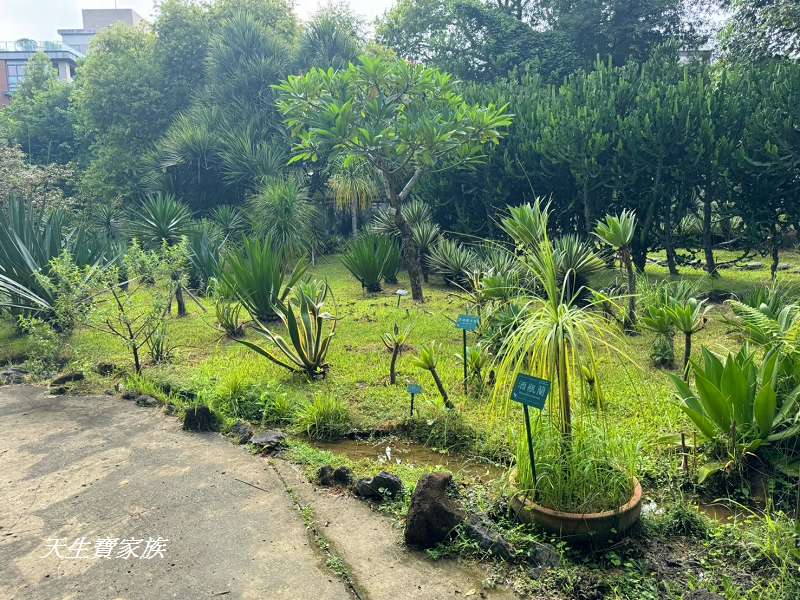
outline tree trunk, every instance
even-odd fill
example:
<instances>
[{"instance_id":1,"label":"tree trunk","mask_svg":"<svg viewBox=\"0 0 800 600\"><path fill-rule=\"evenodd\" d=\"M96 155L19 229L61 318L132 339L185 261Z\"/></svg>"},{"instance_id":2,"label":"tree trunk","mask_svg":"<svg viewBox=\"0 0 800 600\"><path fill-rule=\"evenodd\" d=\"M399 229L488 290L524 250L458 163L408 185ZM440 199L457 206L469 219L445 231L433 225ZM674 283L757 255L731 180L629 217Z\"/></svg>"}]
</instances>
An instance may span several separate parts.
<instances>
[{"instance_id":1,"label":"tree trunk","mask_svg":"<svg viewBox=\"0 0 800 600\"><path fill-rule=\"evenodd\" d=\"M438 390L443 400L445 407L449 409L453 409L454 405L450 402L448 394L442 382L436 369L432 369L431 373Z\"/></svg>"},{"instance_id":2,"label":"tree trunk","mask_svg":"<svg viewBox=\"0 0 800 600\"><path fill-rule=\"evenodd\" d=\"M633 263L629 249L625 248L622 252L622 260L626 270L628 293L628 309L625 320L625 328L626 332L631 333L636 331L637 320L636 313L636 278Z\"/></svg>"},{"instance_id":3,"label":"tree trunk","mask_svg":"<svg viewBox=\"0 0 800 600\"><path fill-rule=\"evenodd\" d=\"M716 265L713 250L712 221L712 209L710 197L706 191L703 200L703 219L702 242L705 258L705 267L710 277L716 278L720 276Z\"/></svg>"},{"instance_id":4,"label":"tree trunk","mask_svg":"<svg viewBox=\"0 0 800 600\"><path fill-rule=\"evenodd\" d=\"M683 361L684 379L688 384L689 378L689 362L691 357L692 345L692 333L685 333L684 357Z\"/></svg>"},{"instance_id":5,"label":"tree trunk","mask_svg":"<svg viewBox=\"0 0 800 600\"><path fill-rule=\"evenodd\" d=\"M396 384L396 364L397 360L400 350L400 344L395 344L392 350L392 356L390 366L390 384Z\"/></svg>"},{"instance_id":6,"label":"tree trunk","mask_svg":"<svg viewBox=\"0 0 800 600\"><path fill-rule=\"evenodd\" d=\"M351 235L354 239L357 235L358 229L358 206L357 199L354 198L351 203Z\"/></svg>"},{"instance_id":7,"label":"tree trunk","mask_svg":"<svg viewBox=\"0 0 800 600\"><path fill-rule=\"evenodd\" d=\"M779 263L779 254L781 242L781 237L778 230L778 226L776 224L773 228L770 244L771 256L772 259L770 269L772 281L776 279Z\"/></svg>"},{"instance_id":8,"label":"tree trunk","mask_svg":"<svg viewBox=\"0 0 800 600\"><path fill-rule=\"evenodd\" d=\"M672 215L671 206L667 206L664 218L664 244L666 255L669 273L671 277L678 277L677 261L672 234Z\"/></svg>"},{"instance_id":9,"label":"tree trunk","mask_svg":"<svg viewBox=\"0 0 800 600\"><path fill-rule=\"evenodd\" d=\"M385 188L391 207L395 209L395 223L401 233L402 247L405 266L409 276L412 298L415 302L422 303L424 299L421 276L421 270L418 250L413 240L411 228L402 214L401 208L403 200L410 192L420 175L420 171L416 171L399 195L392 187L388 172L381 171Z\"/></svg>"},{"instance_id":10,"label":"tree trunk","mask_svg":"<svg viewBox=\"0 0 800 600\"><path fill-rule=\"evenodd\" d=\"M183 294L183 287L180 281L180 275L176 284L175 297L177 305L178 317L183 317L188 314Z\"/></svg>"}]
</instances>

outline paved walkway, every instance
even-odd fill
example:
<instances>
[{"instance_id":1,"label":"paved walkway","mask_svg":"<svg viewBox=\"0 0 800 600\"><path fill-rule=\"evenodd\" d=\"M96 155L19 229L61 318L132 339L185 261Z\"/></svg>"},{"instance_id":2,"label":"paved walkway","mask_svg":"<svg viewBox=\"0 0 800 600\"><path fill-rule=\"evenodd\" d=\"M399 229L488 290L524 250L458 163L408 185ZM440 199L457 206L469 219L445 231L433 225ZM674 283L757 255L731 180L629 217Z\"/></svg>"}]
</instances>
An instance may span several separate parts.
<instances>
[{"instance_id":1,"label":"paved walkway","mask_svg":"<svg viewBox=\"0 0 800 600\"><path fill-rule=\"evenodd\" d=\"M83 599L240 598L325 600L355 598L366 600L418 598L505 597L506 593L481 592L480 573L450 561L434 563L401 547L389 521L356 500L313 490L287 462L257 458L216 434L183 433L176 418L112 397L49 396L45 390L28 386L9 386L0 390L0 597L29 600L67 598ZM320 552L319 535L341 561ZM306 526L297 505L312 507L305 511ZM342 570L350 574L345 580L338 575Z\"/></svg>"}]
</instances>

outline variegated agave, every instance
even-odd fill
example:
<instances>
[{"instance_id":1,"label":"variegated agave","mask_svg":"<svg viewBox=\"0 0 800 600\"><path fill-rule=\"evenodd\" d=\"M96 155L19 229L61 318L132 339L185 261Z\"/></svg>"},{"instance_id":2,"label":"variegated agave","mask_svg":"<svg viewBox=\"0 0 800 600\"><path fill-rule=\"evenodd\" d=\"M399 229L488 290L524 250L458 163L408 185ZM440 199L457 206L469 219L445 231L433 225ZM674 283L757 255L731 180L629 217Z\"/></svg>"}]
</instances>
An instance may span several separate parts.
<instances>
[{"instance_id":1,"label":"variegated agave","mask_svg":"<svg viewBox=\"0 0 800 600\"><path fill-rule=\"evenodd\" d=\"M336 319L332 314L322 311L329 289L326 283L324 293L315 298L299 288L295 296L277 312L287 331L288 340L263 324L256 320L255 331L276 346L279 354L247 340L236 340L274 363L291 371L304 374L310 379L320 379L325 377L328 369L326 357L336 329Z\"/></svg>"}]
</instances>

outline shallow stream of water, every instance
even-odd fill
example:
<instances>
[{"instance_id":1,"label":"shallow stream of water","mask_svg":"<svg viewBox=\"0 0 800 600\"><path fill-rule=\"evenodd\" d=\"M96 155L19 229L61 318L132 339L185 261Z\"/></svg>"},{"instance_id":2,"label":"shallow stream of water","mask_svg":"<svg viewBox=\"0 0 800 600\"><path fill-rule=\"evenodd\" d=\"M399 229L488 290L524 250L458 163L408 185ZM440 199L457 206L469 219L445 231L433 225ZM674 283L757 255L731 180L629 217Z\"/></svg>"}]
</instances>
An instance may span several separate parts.
<instances>
[{"instance_id":1,"label":"shallow stream of water","mask_svg":"<svg viewBox=\"0 0 800 600\"><path fill-rule=\"evenodd\" d=\"M353 460L367 459L382 463L406 464L421 467L427 466L432 467L440 466L454 473L474 478L486 483L503 475L504 469L494 464L448 452L443 453L414 442L394 437L390 437L372 441L347 439L329 442L316 442L312 444L317 448L345 456Z\"/></svg>"}]
</instances>

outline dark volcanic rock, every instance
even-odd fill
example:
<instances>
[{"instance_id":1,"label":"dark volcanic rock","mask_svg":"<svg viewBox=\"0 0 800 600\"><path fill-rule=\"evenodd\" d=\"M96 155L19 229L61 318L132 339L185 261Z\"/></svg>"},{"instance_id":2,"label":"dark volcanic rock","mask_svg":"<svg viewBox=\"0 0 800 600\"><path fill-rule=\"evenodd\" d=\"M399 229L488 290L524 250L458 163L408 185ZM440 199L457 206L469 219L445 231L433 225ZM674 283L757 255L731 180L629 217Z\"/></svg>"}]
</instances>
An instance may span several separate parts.
<instances>
[{"instance_id":1,"label":"dark volcanic rock","mask_svg":"<svg viewBox=\"0 0 800 600\"><path fill-rule=\"evenodd\" d=\"M19 367L10 367L0 371L0 385L17 384L23 383L28 372L24 369Z\"/></svg>"},{"instance_id":2,"label":"dark volcanic rock","mask_svg":"<svg viewBox=\"0 0 800 600\"><path fill-rule=\"evenodd\" d=\"M505 560L514 560L517 553L513 546L499 533L493 523L486 516L475 514L471 514L467 520L465 527L465 531L469 536L477 541L480 547Z\"/></svg>"},{"instance_id":3,"label":"dark volcanic rock","mask_svg":"<svg viewBox=\"0 0 800 600\"><path fill-rule=\"evenodd\" d=\"M213 414L207 406L203 405L187 408L184 416L183 427L185 430L198 431L212 431L216 429L216 420Z\"/></svg>"},{"instance_id":4,"label":"dark volcanic rock","mask_svg":"<svg viewBox=\"0 0 800 600\"><path fill-rule=\"evenodd\" d=\"M406 544L421 548L431 548L449 538L453 531L464 519L464 515L455 502L447 495L447 491L452 482L452 475L448 473L432 473L421 478L417 484L406 520L405 535Z\"/></svg>"},{"instance_id":5,"label":"dark volcanic rock","mask_svg":"<svg viewBox=\"0 0 800 600\"><path fill-rule=\"evenodd\" d=\"M241 421L237 421L229 431L229 435L236 439L238 444L245 444L253 437L253 430L245 423Z\"/></svg>"},{"instance_id":6,"label":"dark volcanic rock","mask_svg":"<svg viewBox=\"0 0 800 600\"><path fill-rule=\"evenodd\" d=\"M370 479L361 479L356 482L355 487L355 493L360 497L382 501L387 496L393 499L396 498L402 489L402 481L396 476L386 472L381 472Z\"/></svg>"},{"instance_id":7,"label":"dark volcanic rock","mask_svg":"<svg viewBox=\"0 0 800 600\"><path fill-rule=\"evenodd\" d=\"M50 394L53 395L61 395L66 394L67 390L66 386L60 385L62 386L51 386L49 390Z\"/></svg>"},{"instance_id":8,"label":"dark volcanic rock","mask_svg":"<svg viewBox=\"0 0 800 600\"><path fill-rule=\"evenodd\" d=\"M335 470L333 474L333 478L334 482L340 485L347 486L351 484L354 478L353 472L349 467L345 466L340 466Z\"/></svg>"},{"instance_id":9,"label":"dark volcanic rock","mask_svg":"<svg viewBox=\"0 0 800 600\"><path fill-rule=\"evenodd\" d=\"M100 362L96 364L95 369L97 373L103 376L108 376L114 373L116 369L116 365L112 363L104 362Z\"/></svg>"},{"instance_id":10,"label":"dark volcanic rock","mask_svg":"<svg viewBox=\"0 0 800 600\"><path fill-rule=\"evenodd\" d=\"M270 452L282 446L285 440L285 433L275 430L273 431L266 431L253 436L249 441L254 445L259 446L262 452Z\"/></svg>"},{"instance_id":11,"label":"dark volcanic rock","mask_svg":"<svg viewBox=\"0 0 800 600\"><path fill-rule=\"evenodd\" d=\"M325 486L329 486L333 485L334 481L333 477L334 475L334 469L329 465L324 465L318 470L317 477L320 485Z\"/></svg>"},{"instance_id":12,"label":"dark volcanic rock","mask_svg":"<svg viewBox=\"0 0 800 600\"><path fill-rule=\"evenodd\" d=\"M83 372L71 372L62 374L53 379L50 383L51 386L57 386L72 382L80 381L86 378Z\"/></svg>"},{"instance_id":13,"label":"dark volcanic rock","mask_svg":"<svg viewBox=\"0 0 800 600\"><path fill-rule=\"evenodd\" d=\"M146 407L154 407L158 406L159 402L154 398L150 396L144 395L140 395L142 396L137 397L135 402L137 406Z\"/></svg>"},{"instance_id":14,"label":"dark volcanic rock","mask_svg":"<svg viewBox=\"0 0 800 600\"><path fill-rule=\"evenodd\" d=\"M137 399L140 395L139 393L133 390L126 390L121 393L121 398L127 400L133 400Z\"/></svg>"}]
</instances>

